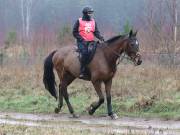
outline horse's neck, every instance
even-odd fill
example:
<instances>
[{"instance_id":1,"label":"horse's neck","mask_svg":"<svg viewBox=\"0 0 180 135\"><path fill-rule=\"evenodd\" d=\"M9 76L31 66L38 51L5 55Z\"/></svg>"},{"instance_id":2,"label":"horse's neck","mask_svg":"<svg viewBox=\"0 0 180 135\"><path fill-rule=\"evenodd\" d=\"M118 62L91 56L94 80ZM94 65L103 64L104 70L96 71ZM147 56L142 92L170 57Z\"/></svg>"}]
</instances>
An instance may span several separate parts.
<instances>
[{"instance_id":1,"label":"horse's neck","mask_svg":"<svg viewBox=\"0 0 180 135\"><path fill-rule=\"evenodd\" d=\"M119 40L121 41L115 43L111 45L107 45L107 48L106 46L104 50L106 58L110 66L111 65L116 65L116 62L117 60L124 50L125 42L126 41L124 38L123 40Z\"/></svg>"}]
</instances>

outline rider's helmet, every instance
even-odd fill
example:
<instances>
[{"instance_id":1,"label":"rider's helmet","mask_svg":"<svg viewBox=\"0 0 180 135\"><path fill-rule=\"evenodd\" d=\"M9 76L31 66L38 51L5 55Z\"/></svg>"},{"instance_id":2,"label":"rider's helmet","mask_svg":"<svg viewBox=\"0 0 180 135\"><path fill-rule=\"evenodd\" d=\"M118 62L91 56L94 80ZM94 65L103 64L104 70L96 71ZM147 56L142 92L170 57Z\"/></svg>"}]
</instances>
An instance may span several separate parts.
<instances>
[{"instance_id":1,"label":"rider's helmet","mask_svg":"<svg viewBox=\"0 0 180 135\"><path fill-rule=\"evenodd\" d=\"M82 11L83 14L87 15L88 14L92 14L94 11L92 7L86 6L88 7L84 7Z\"/></svg>"}]
</instances>

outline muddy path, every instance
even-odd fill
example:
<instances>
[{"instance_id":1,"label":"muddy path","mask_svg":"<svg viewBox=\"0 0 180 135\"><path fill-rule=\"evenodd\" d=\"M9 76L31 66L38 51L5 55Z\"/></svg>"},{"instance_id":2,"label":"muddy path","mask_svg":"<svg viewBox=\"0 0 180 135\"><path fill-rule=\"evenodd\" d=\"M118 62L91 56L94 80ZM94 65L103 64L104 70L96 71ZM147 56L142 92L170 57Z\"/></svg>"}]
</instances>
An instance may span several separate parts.
<instances>
[{"instance_id":1,"label":"muddy path","mask_svg":"<svg viewBox=\"0 0 180 135\"><path fill-rule=\"evenodd\" d=\"M66 128L70 128L74 129L79 130L87 129L93 131L91 132L114 133L122 133L126 134L131 133L140 134L161 135L180 135L180 121L176 121L168 120L170 121L165 121L158 119L152 119L132 118L124 117L117 120L112 120L108 117L104 116L100 117L101 116L80 116L82 117L76 119L72 118L70 118L70 115L66 114L30 114L18 113L0 112L0 124L15 125L20 125L36 127L43 127L62 128L60 127Z\"/></svg>"}]
</instances>

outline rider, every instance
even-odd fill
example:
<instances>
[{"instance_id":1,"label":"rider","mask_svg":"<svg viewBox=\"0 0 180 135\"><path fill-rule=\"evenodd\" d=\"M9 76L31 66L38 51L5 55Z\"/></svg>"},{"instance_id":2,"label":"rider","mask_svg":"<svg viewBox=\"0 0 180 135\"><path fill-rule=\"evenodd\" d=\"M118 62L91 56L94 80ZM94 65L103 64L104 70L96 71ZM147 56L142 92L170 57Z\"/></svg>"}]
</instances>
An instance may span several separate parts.
<instances>
[{"instance_id":1,"label":"rider","mask_svg":"<svg viewBox=\"0 0 180 135\"><path fill-rule=\"evenodd\" d=\"M94 41L94 36L99 39L99 40L103 42L104 40L103 35L102 37L98 29L97 25L95 21L92 17L94 10L90 7L85 7L82 12L83 14L82 18L79 18L74 25L73 30L73 35L77 40L77 42L78 48L81 54L81 61L80 76L78 77L83 78L85 70L85 67L87 63L88 51L88 43Z\"/></svg>"}]
</instances>

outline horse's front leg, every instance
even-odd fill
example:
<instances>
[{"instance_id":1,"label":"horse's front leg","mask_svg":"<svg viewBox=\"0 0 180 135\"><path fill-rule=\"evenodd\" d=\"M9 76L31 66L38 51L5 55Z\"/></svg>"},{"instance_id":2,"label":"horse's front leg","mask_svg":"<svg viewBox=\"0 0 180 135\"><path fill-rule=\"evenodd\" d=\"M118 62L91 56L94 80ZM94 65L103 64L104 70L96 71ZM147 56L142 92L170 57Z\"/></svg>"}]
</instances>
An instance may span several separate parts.
<instances>
[{"instance_id":1,"label":"horse's front leg","mask_svg":"<svg viewBox=\"0 0 180 135\"><path fill-rule=\"evenodd\" d=\"M89 110L89 114L92 115L101 104L104 103L104 97L101 90L101 81L94 81L96 82L92 82L95 89L99 97L99 101L97 102L92 103Z\"/></svg>"},{"instance_id":2,"label":"horse's front leg","mask_svg":"<svg viewBox=\"0 0 180 135\"><path fill-rule=\"evenodd\" d=\"M114 114L112 110L111 99L111 93L112 79L109 80L104 82L105 83L106 97L107 101L107 105L108 115L113 119L118 119L118 117L115 113Z\"/></svg>"}]
</instances>

